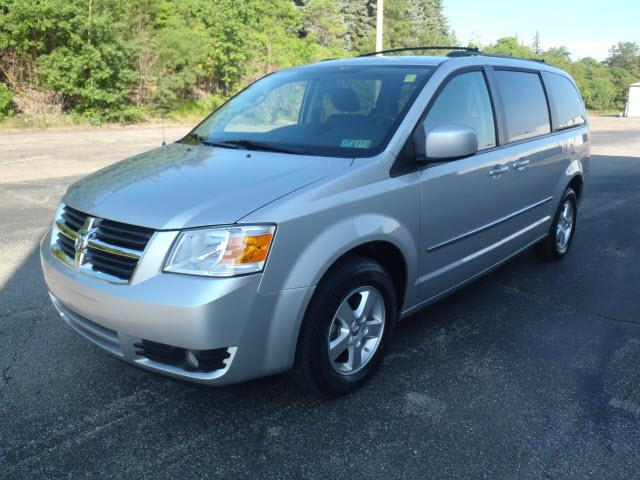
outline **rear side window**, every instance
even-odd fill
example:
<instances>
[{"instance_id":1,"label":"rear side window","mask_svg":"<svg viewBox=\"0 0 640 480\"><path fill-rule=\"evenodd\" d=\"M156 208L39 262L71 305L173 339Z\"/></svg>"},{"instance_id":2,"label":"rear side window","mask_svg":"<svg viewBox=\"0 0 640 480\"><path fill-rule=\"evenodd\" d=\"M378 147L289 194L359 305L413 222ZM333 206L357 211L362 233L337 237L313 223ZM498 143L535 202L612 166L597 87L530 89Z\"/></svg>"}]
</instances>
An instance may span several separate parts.
<instances>
[{"instance_id":1,"label":"rear side window","mask_svg":"<svg viewBox=\"0 0 640 480\"><path fill-rule=\"evenodd\" d=\"M483 73L479 71L475 71L461 74L453 78L444 88L431 107L424 121L424 129L426 133L438 126L454 124L469 127L475 130L478 137L478 149L482 150L496 145L494 117L490 99Z\"/></svg>"},{"instance_id":2,"label":"rear side window","mask_svg":"<svg viewBox=\"0 0 640 480\"><path fill-rule=\"evenodd\" d=\"M534 73L516 71L496 70L495 75L497 85L504 104L507 127L508 142L512 142L548 133L551 131L549 114L546 98L539 75Z\"/></svg>"},{"instance_id":3,"label":"rear side window","mask_svg":"<svg viewBox=\"0 0 640 480\"><path fill-rule=\"evenodd\" d=\"M545 74L545 81L547 86L550 90L558 120L558 124L554 130L560 130L585 124L586 120L586 116L583 102L576 88L569 79L563 76L552 73Z\"/></svg>"}]
</instances>

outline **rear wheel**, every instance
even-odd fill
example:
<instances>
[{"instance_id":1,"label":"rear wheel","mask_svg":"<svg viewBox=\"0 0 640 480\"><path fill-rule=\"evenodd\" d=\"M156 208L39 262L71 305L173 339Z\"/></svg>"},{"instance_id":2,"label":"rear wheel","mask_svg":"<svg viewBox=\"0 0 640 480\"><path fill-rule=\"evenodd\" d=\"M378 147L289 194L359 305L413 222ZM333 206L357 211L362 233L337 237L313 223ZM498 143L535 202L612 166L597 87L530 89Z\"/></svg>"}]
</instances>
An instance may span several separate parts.
<instances>
[{"instance_id":1,"label":"rear wheel","mask_svg":"<svg viewBox=\"0 0 640 480\"><path fill-rule=\"evenodd\" d=\"M300 385L320 396L332 397L348 393L358 388L370 378L379 366L392 337L397 314L397 301L393 283L389 275L380 264L368 258L355 256L342 263L323 279L309 305L300 334L293 373L296 380Z\"/></svg>"},{"instance_id":2,"label":"rear wheel","mask_svg":"<svg viewBox=\"0 0 640 480\"><path fill-rule=\"evenodd\" d=\"M575 232L577 216L577 197L573 189L568 188L564 193L547 236L536 248L538 255L544 260L548 261L557 260L563 257L568 251L571 245Z\"/></svg>"}]
</instances>

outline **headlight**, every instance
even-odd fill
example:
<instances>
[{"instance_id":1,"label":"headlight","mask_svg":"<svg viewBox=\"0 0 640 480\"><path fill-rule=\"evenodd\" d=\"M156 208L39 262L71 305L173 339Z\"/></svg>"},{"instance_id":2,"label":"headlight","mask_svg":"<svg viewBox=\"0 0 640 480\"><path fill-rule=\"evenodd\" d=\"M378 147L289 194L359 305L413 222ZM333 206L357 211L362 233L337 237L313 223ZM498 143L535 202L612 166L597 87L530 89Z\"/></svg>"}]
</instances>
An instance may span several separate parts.
<instances>
[{"instance_id":1,"label":"headlight","mask_svg":"<svg viewBox=\"0 0 640 480\"><path fill-rule=\"evenodd\" d=\"M188 230L180 233L165 264L164 271L178 273L220 277L225 277L243 274L259 272L263 269L270 247L275 230L275 226L252 226L222 227Z\"/></svg>"}]
</instances>

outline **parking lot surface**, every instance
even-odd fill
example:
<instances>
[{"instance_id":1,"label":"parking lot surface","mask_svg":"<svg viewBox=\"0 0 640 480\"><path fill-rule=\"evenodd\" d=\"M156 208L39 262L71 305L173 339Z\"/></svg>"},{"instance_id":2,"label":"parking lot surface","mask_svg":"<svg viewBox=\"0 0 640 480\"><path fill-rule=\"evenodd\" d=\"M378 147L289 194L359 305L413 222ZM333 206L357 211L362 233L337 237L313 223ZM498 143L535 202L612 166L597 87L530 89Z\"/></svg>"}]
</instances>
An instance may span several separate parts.
<instances>
[{"instance_id":1,"label":"parking lot surface","mask_svg":"<svg viewBox=\"0 0 640 480\"><path fill-rule=\"evenodd\" d=\"M559 263L540 263L530 251L464 289L400 323L392 349L378 375L359 392L334 401L322 402L298 390L285 374L226 388L208 388L175 381L130 367L98 349L67 327L51 307L43 281L36 249L68 184L104 165L159 145L162 135L159 126L96 130L0 131L0 353L0 478L112 478L116 479L211 478L362 478L617 479L638 478L640 467L640 179L640 119L594 118L592 122L593 172L582 203L572 251ZM186 128L167 128L167 140L179 138Z\"/></svg>"}]
</instances>

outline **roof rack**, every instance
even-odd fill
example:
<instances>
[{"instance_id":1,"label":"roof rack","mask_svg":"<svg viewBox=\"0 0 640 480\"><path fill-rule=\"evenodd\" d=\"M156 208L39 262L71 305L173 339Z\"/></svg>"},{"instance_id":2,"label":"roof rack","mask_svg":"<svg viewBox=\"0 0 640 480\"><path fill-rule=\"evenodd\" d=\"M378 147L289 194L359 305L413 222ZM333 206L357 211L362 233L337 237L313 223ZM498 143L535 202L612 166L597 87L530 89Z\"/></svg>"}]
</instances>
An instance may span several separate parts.
<instances>
[{"instance_id":1,"label":"roof rack","mask_svg":"<svg viewBox=\"0 0 640 480\"><path fill-rule=\"evenodd\" d=\"M532 58L516 57L516 56L496 54L483 52L477 49L474 51L469 50L459 51L452 51L447 54L448 57L458 57L476 55L499 58L514 59L539 62L540 63L546 63L544 59Z\"/></svg>"},{"instance_id":2,"label":"roof rack","mask_svg":"<svg viewBox=\"0 0 640 480\"><path fill-rule=\"evenodd\" d=\"M476 47L446 46L418 46L414 47L405 47L371 52L359 55L358 57L365 57L378 55L382 54L409 51L434 50L450 50L450 52L446 54L449 57L458 57L475 55L500 58L517 59L545 63L545 59L515 57L515 56L487 53L481 51Z\"/></svg>"},{"instance_id":3,"label":"roof rack","mask_svg":"<svg viewBox=\"0 0 640 480\"><path fill-rule=\"evenodd\" d=\"M384 50L371 52L359 55L357 57L364 57L373 56L381 54L408 51L433 50L448 50L457 51L461 53L476 54L480 53L478 47L443 46L417 46L415 47L407 47Z\"/></svg>"}]
</instances>

